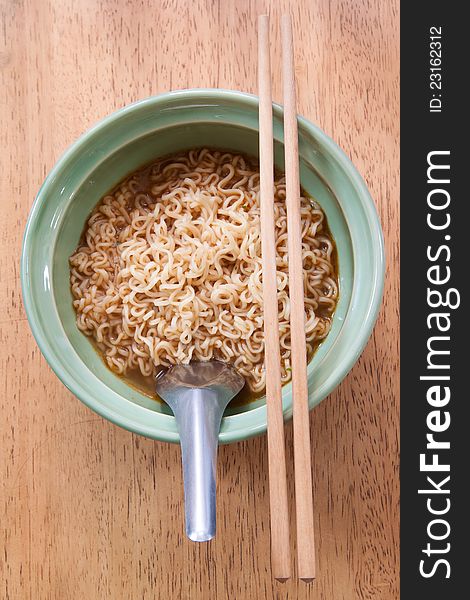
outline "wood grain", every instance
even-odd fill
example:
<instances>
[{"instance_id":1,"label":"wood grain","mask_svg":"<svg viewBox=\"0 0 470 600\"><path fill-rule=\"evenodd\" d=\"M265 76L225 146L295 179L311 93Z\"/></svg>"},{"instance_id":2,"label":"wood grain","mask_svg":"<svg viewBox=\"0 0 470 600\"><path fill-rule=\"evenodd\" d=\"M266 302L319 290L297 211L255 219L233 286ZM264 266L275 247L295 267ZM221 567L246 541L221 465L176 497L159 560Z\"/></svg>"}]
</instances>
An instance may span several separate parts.
<instances>
[{"instance_id":1,"label":"wood grain","mask_svg":"<svg viewBox=\"0 0 470 600\"><path fill-rule=\"evenodd\" d=\"M2 312L0 319L0 598L7 600L157 599L236 599L393 600L398 597L398 226L399 28L397 0L271 0L101 0L0 0L2 24L0 31L1 168L0 173L0 288ZM40 184L64 149L83 131L109 112L150 94L186 87L224 87L256 92L256 15L270 12L273 72L280 73L280 36L275 23L290 5L295 31L299 112L318 123L346 151L366 180L380 212L385 235L388 266L383 305L375 331L361 358L343 383L310 416L313 447L317 580L310 585L294 580L280 585L270 575L266 437L219 449L218 535L209 545L194 545L183 537L183 491L179 461L179 448L138 437L104 421L79 403L54 376L35 345L23 312L19 280L19 254L26 217ZM292 424L287 425L287 464L292 466ZM282 100L280 77L273 86L274 99ZM288 482L293 525L293 473Z\"/></svg>"}]
</instances>

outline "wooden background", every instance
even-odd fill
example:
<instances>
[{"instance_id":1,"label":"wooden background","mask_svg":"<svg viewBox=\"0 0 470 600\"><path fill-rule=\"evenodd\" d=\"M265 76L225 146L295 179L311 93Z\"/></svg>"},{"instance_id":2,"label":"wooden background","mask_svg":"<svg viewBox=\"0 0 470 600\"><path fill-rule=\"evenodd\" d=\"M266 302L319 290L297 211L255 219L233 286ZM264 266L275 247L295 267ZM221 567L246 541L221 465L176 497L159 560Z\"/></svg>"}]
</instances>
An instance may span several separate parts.
<instances>
[{"instance_id":1,"label":"wooden background","mask_svg":"<svg viewBox=\"0 0 470 600\"><path fill-rule=\"evenodd\" d=\"M398 227L399 28L397 0L314 0L265 2L261 0L0 0L0 100L1 104L0 241L0 364L0 596L1 600L169 599L389 599L398 598ZM220 448L217 539L198 546L183 538L183 496L178 447L140 438L101 419L76 400L52 374L31 336L22 305L19 280L19 260L22 234L29 209L41 182L65 148L98 119L132 101L167 90L189 87L222 87L256 92L256 15L267 10L271 13L276 100L281 100L278 16L290 4L297 36L296 47L300 112L319 124L345 150L365 178L379 209L385 234L388 265L383 307L373 336L358 363L339 388L311 414L318 563L317 583L274 583L270 577L266 437ZM292 425L287 426L288 464L292 467Z\"/></svg>"}]
</instances>

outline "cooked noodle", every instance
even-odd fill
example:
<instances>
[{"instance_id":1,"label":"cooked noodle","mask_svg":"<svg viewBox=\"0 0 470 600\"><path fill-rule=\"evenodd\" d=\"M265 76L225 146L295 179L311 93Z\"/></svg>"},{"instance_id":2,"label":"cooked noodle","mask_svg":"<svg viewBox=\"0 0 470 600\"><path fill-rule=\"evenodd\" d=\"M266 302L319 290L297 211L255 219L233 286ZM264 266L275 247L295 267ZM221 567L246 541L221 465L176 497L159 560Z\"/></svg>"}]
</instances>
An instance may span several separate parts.
<instances>
[{"instance_id":1,"label":"cooked noodle","mask_svg":"<svg viewBox=\"0 0 470 600\"><path fill-rule=\"evenodd\" d=\"M91 215L79 246L70 259L72 291L79 329L94 338L109 367L121 375L137 369L145 376L154 375L161 366L215 358L231 362L246 379L252 392L261 392L265 389L259 190L259 172L248 159L240 155L202 149L159 160L150 167L135 173L102 199ZM334 245L326 227L323 211L315 201L302 197L302 239L305 291L305 328L309 354L328 333L338 296L338 287L334 264ZM290 379L290 341L285 178L280 176L275 179L275 209L279 319L283 383Z\"/></svg>"}]
</instances>

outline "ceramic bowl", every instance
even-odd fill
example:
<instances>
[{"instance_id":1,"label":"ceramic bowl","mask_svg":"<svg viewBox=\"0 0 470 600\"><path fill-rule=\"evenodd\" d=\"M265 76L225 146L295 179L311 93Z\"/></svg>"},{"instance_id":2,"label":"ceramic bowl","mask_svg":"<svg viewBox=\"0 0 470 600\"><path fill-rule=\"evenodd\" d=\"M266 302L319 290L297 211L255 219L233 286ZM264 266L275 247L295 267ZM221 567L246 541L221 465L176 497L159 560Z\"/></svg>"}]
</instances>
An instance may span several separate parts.
<instances>
[{"instance_id":1,"label":"ceramic bowl","mask_svg":"<svg viewBox=\"0 0 470 600\"><path fill-rule=\"evenodd\" d=\"M219 90L184 90L149 98L126 107L102 120L73 144L59 160L46 179L38 194L31 211L24 236L21 275L24 303L31 328L42 353L58 377L85 404L107 419L129 430L154 439L177 442L178 436L175 420L167 406L153 400L128 385L105 366L88 339L76 327L69 281L68 258L75 249L88 216L101 197L132 171L161 156L185 149L204 146L238 151L258 156L258 97L238 92ZM381 301L384 276L384 256L382 232L373 201L362 179L350 161L334 142L308 120L299 117L299 147L301 184L305 190L319 201L324 210L337 245L339 261L340 296L331 331L308 365L309 399L310 407L315 406L339 384L359 357L371 333ZM220 441L224 443L241 440L266 431L266 410L264 397L249 404L228 410L222 421ZM275 163L283 170L282 107L274 105ZM285 419L292 415L291 384L283 387L283 404Z\"/></svg>"}]
</instances>

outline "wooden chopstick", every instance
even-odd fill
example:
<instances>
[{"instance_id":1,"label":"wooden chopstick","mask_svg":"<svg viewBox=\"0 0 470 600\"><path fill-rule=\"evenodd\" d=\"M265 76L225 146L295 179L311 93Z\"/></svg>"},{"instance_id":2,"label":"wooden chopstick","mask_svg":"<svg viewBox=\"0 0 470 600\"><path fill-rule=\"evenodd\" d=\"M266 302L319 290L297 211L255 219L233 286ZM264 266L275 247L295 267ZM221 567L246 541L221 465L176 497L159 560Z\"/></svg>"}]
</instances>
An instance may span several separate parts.
<instances>
[{"instance_id":1,"label":"wooden chopstick","mask_svg":"<svg viewBox=\"0 0 470 600\"><path fill-rule=\"evenodd\" d=\"M297 116L292 26L290 16L283 15L281 21L284 111L284 132L288 249L290 310L292 373L295 484L297 547L298 577L309 582L315 578L315 559L312 482L307 377L307 360L305 330L301 222Z\"/></svg>"},{"instance_id":2,"label":"wooden chopstick","mask_svg":"<svg viewBox=\"0 0 470 600\"><path fill-rule=\"evenodd\" d=\"M272 108L269 33L269 16L261 15L258 21L259 132L261 240L262 244L262 268L264 321L268 452L271 546L271 564L273 577L284 582L291 576L291 569L285 448L282 404L277 286L274 211L274 181Z\"/></svg>"}]
</instances>

